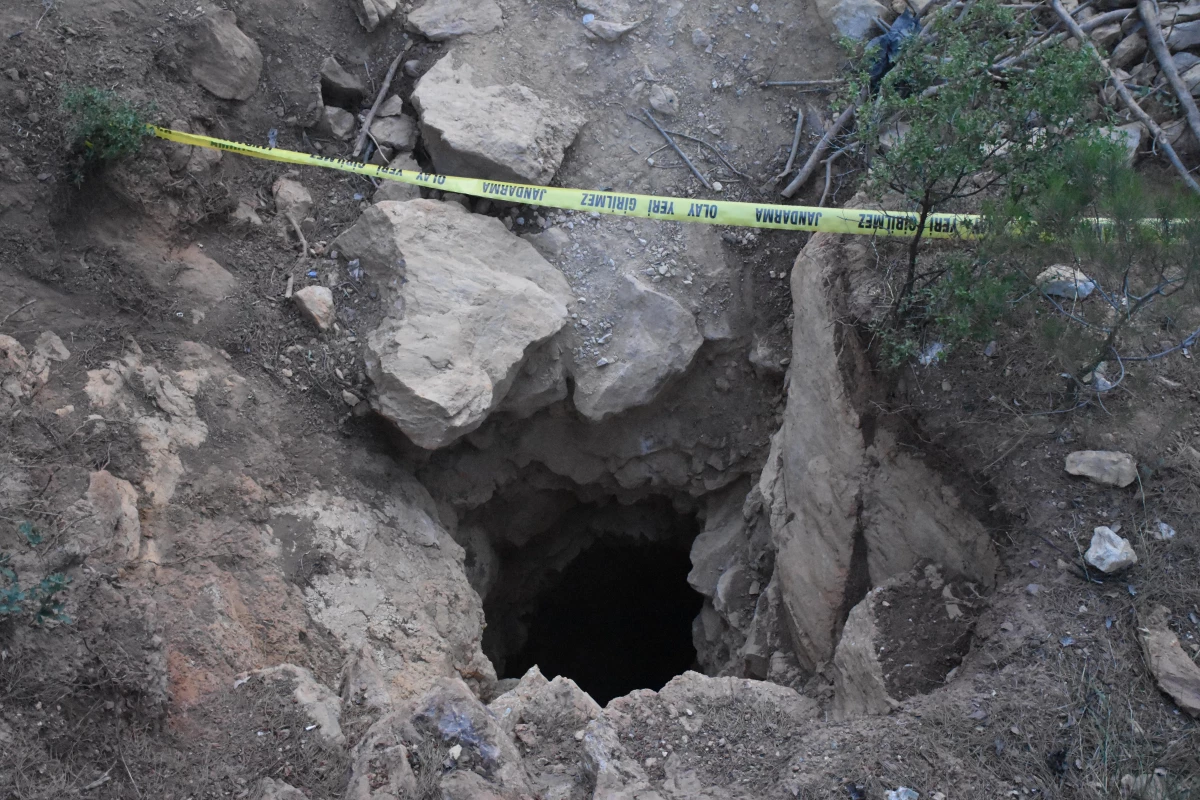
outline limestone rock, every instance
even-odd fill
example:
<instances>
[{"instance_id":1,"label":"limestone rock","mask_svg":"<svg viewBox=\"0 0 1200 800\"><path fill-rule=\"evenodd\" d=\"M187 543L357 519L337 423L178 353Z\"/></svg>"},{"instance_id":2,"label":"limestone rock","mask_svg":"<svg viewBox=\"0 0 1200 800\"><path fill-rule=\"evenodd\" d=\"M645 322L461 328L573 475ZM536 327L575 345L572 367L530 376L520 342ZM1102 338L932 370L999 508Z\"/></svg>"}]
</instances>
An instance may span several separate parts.
<instances>
[{"instance_id":1,"label":"limestone rock","mask_svg":"<svg viewBox=\"0 0 1200 800\"><path fill-rule=\"evenodd\" d=\"M539 233L523 234L522 238L529 242L547 259L559 258L570 244L570 236L563 228L553 227Z\"/></svg>"},{"instance_id":2,"label":"limestone rock","mask_svg":"<svg viewBox=\"0 0 1200 800\"><path fill-rule=\"evenodd\" d=\"M1036 283L1040 290L1049 295L1071 299L1083 299L1089 296L1095 289L1095 283L1082 272L1072 267L1065 265L1054 265L1041 272L1036 279Z\"/></svg>"},{"instance_id":3,"label":"limestone rock","mask_svg":"<svg viewBox=\"0 0 1200 800\"><path fill-rule=\"evenodd\" d=\"M408 15L407 24L408 29L419 33L432 41L442 41L462 35L487 33L500 27L503 22L501 7L493 0L428 0L423 4Z\"/></svg>"},{"instance_id":4,"label":"limestone rock","mask_svg":"<svg viewBox=\"0 0 1200 800\"><path fill-rule=\"evenodd\" d=\"M35 351L48 360L61 362L69 359L71 355L59 336L52 331L43 331L35 341Z\"/></svg>"},{"instance_id":5,"label":"limestone rock","mask_svg":"<svg viewBox=\"0 0 1200 800\"><path fill-rule=\"evenodd\" d=\"M221 10L204 16L190 33L187 49L191 77L202 87L219 98L230 100L247 100L256 90L263 66L263 58L258 45L237 27L235 14Z\"/></svg>"},{"instance_id":6,"label":"limestone rock","mask_svg":"<svg viewBox=\"0 0 1200 800\"><path fill-rule=\"evenodd\" d=\"M391 201L403 201L420 198L420 187L418 186L393 180L381 180L380 185L372 197L372 202ZM389 167L406 171L419 172L420 168L410 154L402 153L395 156L389 163Z\"/></svg>"},{"instance_id":7,"label":"limestone rock","mask_svg":"<svg viewBox=\"0 0 1200 800\"><path fill-rule=\"evenodd\" d=\"M321 286L307 286L293 293L293 299L303 314L322 332L329 330L335 319L335 309L332 293L328 288Z\"/></svg>"},{"instance_id":8,"label":"limestone rock","mask_svg":"<svg viewBox=\"0 0 1200 800\"><path fill-rule=\"evenodd\" d=\"M366 357L368 372L377 389L371 404L418 445L430 449L442 447L475 429L505 398L532 350L555 335L566 323L570 289L561 273L543 260L529 244L507 231L499 220L466 212L459 204L412 199L405 203L383 202L374 205L331 245L351 258L357 258L391 290L388 316L367 336Z\"/></svg>"},{"instance_id":9,"label":"limestone rock","mask_svg":"<svg viewBox=\"0 0 1200 800\"><path fill-rule=\"evenodd\" d=\"M638 26L641 21L629 22L609 20L594 18L583 24L585 28L596 37L608 42L616 42L624 35Z\"/></svg>"},{"instance_id":10,"label":"limestone rock","mask_svg":"<svg viewBox=\"0 0 1200 800\"><path fill-rule=\"evenodd\" d=\"M1096 451L1089 450L1072 452L1065 458L1065 471L1072 475L1086 477L1096 483L1118 487L1125 487L1133 483L1137 478L1136 462L1130 454L1112 451Z\"/></svg>"},{"instance_id":11,"label":"limestone rock","mask_svg":"<svg viewBox=\"0 0 1200 800\"><path fill-rule=\"evenodd\" d=\"M649 94L649 101L652 108L661 113L669 116L673 116L678 113L679 107L679 102L676 93L671 89L660 84L656 84L651 87Z\"/></svg>"},{"instance_id":12,"label":"limestone rock","mask_svg":"<svg viewBox=\"0 0 1200 800\"><path fill-rule=\"evenodd\" d=\"M366 86L361 78L348 72L334 57L330 56L323 60L320 71L320 79L322 99L325 105L339 107L355 112L361 104L366 93Z\"/></svg>"},{"instance_id":13,"label":"limestone rock","mask_svg":"<svg viewBox=\"0 0 1200 800\"><path fill-rule=\"evenodd\" d=\"M693 315L671 297L645 286L635 277L627 275L618 287L618 301L623 313L621 327L614 331L606 356L609 363L602 367L576 364L575 369L576 387L572 402L585 417L598 421L631 408L650 403L670 379L686 371L703 341Z\"/></svg>"},{"instance_id":14,"label":"limestone rock","mask_svg":"<svg viewBox=\"0 0 1200 800\"><path fill-rule=\"evenodd\" d=\"M95 523L97 536L93 537L87 535L91 529L90 524L81 526L84 530L80 538L88 540L81 546L99 554L111 554L119 566L138 558L141 541L141 525L137 507L138 494L135 488L127 481L117 478L104 469L91 474L87 494L92 516L89 521Z\"/></svg>"},{"instance_id":15,"label":"limestone rock","mask_svg":"<svg viewBox=\"0 0 1200 800\"><path fill-rule=\"evenodd\" d=\"M307 795L284 781L277 781L269 777L261 779L252 796L252 800L308 800Z\"/></svg>"},{"instance_id":16,"label":"limestone rock","mask_svg":"<svg viewBox=\"0 0 1200 800\"><path fill-rule=\"evenodd\" d=\"M324 106L321 110L319 119L315 127L316 134L346 141L353 135L356 124L355 116L346 110L333 106Z\"/></svg>"},{"instance_id":17,"label":"limestone rock","mask_svg":"<svg viewBox=\"0 0 1200 800\"><path fill-rule=\"evenodd\" d=\"M887 19L890 15L887 9L875 0L817 0L817 8L819 15L841 35L852 39L861 40L871 38L876 28L874 21L876 17Z\"/></svg>"},{"instance_id":18,"label":"limestone rock","mask_svg":"<svg viewBox=\"0 0 1200 800\"><path fill-rule=\"evenodd\" d=\"M398 0L350 0L350 4L355 13L358 20L365 30L369 32L373 31L382 23L388 20L396 11L399 5Z\"/></svg>"},{"instance_id":19,"label":"limestone rock","mask_svg":"<svg viewBox=\"0 0 1200 800\"><path fill-rule=\"evenodd\" d=\"M290 215L299 223L311 214L314 205L312 196L302 184L294 180L281 177L272 185L272 192L274 199L277 213L285 219Z\"/></svg>"},{"instance_id":20,"label":"limestone rock","mask_svg":"<svg viewBox=\"0 0 1200 800\"><path fill-rule=\"evenodd\" d=\"M833 660L835 695L833 707L835 718L844 719L860 716L885 715L891 711L892 703L885 685L876 642L878 633L873 606L874 594L870 593L851 610L841 634Z\"/></svg>"},{"instance_id":21,"label":"limestone rock","mask_svg":"<svg viewBox=\"0 0 1200 800\"><path fill-rule=\"evenodd\" d=\"M1132 166L1145 134L1144 127L1139 121L1115 127L1102 129L1102 133L1115 143L1123 148L1126 154L1126 164Z\"/></svg>"},{"instance_id":22,"label":"limestone rock","mask_svg":"<svg viewBox=\"0 0 1200 800\"><path fill-rule=\"evenodd\" d=\"M259 678L265 681L288 681L293 685L293 700L317 727L314 733L332 744L340 746L347 742L340 726L340 698L324 685L318 682L312 672L306 668L290 664L276 666L244 673L235 683L235 690L250 679Z\"/></svg>"},{"instance_id":23,"label":"limestone rock","mask_svg":"<svg viewBox=\"0 0 1200 800\"><path fill-rule=\"evenodd\" d=\"M404 104L403 99L396 95L392 95L385 100L376 113L376 118L400 116L404 113Z\"/></svg>"},{"instance_id":24,"label":"limestone rock","mask_svg":"<svg viewBox=\"0 0 1200 800\"><path fill-rule=\"evenodd\" d=\"M1130 542L1105 526L1095 527L1089 547L1085 554L1085 559L1089 564L1107 574L1116 573L1137 563L1137 556Z\"/></svg>"},{"instance_id":25,"label":"limestone rock","mask_svg":"<svg viewBox=\"0 0 1200 800\"><path fill-rule=\"evenodd\" d=\"M439 173L544 185L550 181L579 130L581 119L570 109L545 101L524 85L478 85L482 79L467 62L454 64L459 55L450 54L440 59L419 81L411 97L420 115L422 139Z\"/></svg>"},{"instance_id":26,"label":"limestone rock","mask_svg":"<svg viewBox=\"0 0 1200 800\"><path fill-rule=\"evenodd\" d=\"M1139 636L1146 663L1162 691L1172 698L1178 707L1194 717L1200 717L1200 668L1184 651L1178 639L1167 623L1170 612L1166 607L1158 606L1140 619Z\"/></svg>"},{"instance_id":27,"label":"limestone rock","mask_svg":"<svg viewBox=\"0 0 1200 800\"><path fill-rule=\"evenodd\" d=\"M416 143L417 131L415 119L406 115L377 118L373 121L370 128L371 135L380 146L392 148L399 151L411 151Z\"/></svg>"}]
</instances>

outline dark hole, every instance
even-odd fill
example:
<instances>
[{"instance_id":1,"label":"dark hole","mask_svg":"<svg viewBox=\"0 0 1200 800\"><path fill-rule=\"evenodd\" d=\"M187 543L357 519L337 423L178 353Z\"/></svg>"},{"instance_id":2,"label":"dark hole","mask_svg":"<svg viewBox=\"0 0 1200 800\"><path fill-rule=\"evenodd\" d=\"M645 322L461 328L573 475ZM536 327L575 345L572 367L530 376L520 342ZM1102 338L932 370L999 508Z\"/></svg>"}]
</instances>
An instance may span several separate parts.
<instances>
[{"instance_id":1,"label":"dark hole","mask_svg":"<svg viewBox=\"0 0 1200 800\"><path fill-rule=\"evenodd\" d=\"M572 679L602 705L635 689L658 690L674 676L696 667L696 653L692 641L692 624L702 608L703 597L688 585L690 545L697 532L695 518L674 513L665 501L618 509L622 517L640 513L641 531L611 527L613 508L581 503L564 514L559 525L517 550L500 554L502 578L484 605L488 623L483 646L503 678L519 678L535 664L548 679L560 675ZM588 543L558 571L544 571L539 575L526 566L531 558L568 548L582 535ZM608 528L600 536L587 536L584 531L596 532L597 528ZM537 588L523 602L514 596Z\"/></svg>"}]
</instances>

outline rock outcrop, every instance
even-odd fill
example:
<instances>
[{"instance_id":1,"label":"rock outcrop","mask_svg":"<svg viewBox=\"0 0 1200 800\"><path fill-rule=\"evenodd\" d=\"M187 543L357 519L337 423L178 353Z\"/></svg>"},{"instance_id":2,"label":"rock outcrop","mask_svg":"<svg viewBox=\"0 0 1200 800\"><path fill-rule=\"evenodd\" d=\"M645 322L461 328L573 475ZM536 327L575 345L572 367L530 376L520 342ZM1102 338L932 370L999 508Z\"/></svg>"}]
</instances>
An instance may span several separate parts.
<instances>
[{"instance_id":1,"label":"rock outcrop","mask_svg":"<svg viewBox=\"0 0 1200 800\"><path fill-rule=\"evenodd\" d=\"M398 0L350 0L350 4L359 22L366 31L371 32L394 15L399 5Z\"/></svg>"},{"instance_id":2,"label":"rock outcrop","mask_svg":"<svg viewBox=\"0 0 1200 800\"><path fill-rule=\"evenodd\" d=\"M263 66L263 58L258 45L238 28L235 15L231 11L219 10L207 14L193 27L186 45L190 75L199 85L217 97L228 100L247 100L256 90Z\"/></svg>"},{"instance_id":3,"label":"rock outcrop","mask_svg":"<svg viewBox=\"0 0 1200 800\"><path fill-rule=\"evenodd\" d=\"M685 372L703 341L692 314L672 298L649 287L633 276L625 276L618 289L618 296L623 315L622 327L613 334L607 354L594 363L576 364L575 371L576 389L573 398L574 405L586 418L599 421L633 407L649 404L670 379Z\"/></svg>"},{"instance_id":4,"label":"rock outcrop","mask_svg":"<svg viewBox=\"0 0 1200 800\"><path fill-rule=\"evenodd\" d=\"M853 406L854 380L864 380L852 366L845 375L843 364L853 363L853 341L835 342L837 317L829 287L869 261L869 243L852 238L817 233L799 255L790 276L794 310L792 369L803 364L803 374L793 372L783 425L772 441L772 450L760 481L776 551L775 574L799 661L808 669L831 660L844 617L870 587L914 567L920 559L935 559L949 570L990 588L994 580L997 560L985 528L962 507L955 492L934 470L898 447L893 436L882 428L866 433L859 411ZM839 363L838 350L847 350Z\"/></svg>"},{"instance_id":5,"label":"rock outcrop","mask_svg":"<svg viewBox=\"0 0 1200 800\"><path fill-rule=\"evenodd\" d=\"M376 275L389 292L388 315L367 337L366 356L368 372L376 388L371 405L417 444L428 449L443 447L478 427L503 401L524 367L528 355L566 325L569 288L561 275L526 242L507 231L497 219L470 214L458 204L414 199L404 203L384 202L375 204L332 245Z\"/></svg>"},{"instance_id":6,"label":"rock outcrop","mask_svg":"<svg viewBox=\"0 0 1200 800\"><path fill-rule=\"evenodd\" d=\"M542 99L525 85L480 85L486 78L465 62L457 63L458 55L451 53L440 59L419 81L411 97L419 113L423 141L438 173L547 185L561 163L565 152L574 140L582 121L572 110Z\"/></svg>"}]
</instances>

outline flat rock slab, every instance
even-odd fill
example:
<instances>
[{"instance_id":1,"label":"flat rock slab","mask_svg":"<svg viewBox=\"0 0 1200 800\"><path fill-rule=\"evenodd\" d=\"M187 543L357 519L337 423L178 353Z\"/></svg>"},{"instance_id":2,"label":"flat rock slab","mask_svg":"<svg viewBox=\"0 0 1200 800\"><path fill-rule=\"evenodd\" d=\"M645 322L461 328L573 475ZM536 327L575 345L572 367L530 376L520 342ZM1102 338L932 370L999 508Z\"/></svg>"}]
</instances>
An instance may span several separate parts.
<instances>
[{"instance_id":1,"label":"flat rock slab","mask_svg":"<svg viewBox=\"0 0 1200 800\"><path fill-rule=\"evenodd\" d=\"M468 63L455 64L456 55L450 54L439 60L419 81L411 98L419 113L423 140L437 171L444 174L536 184L547 184L562 162L566 150L574 140L583 120L570 109L545 101L524 85L480 85L483 80Z\"/></svg>"},{"instance_id":2,"label":"flat rock slab","mask_svg":"<svg viewBox=\"0 0 1200 800\"><path fill-rule=\"evenodd\" d=\"M410 13L407 20L408 29L419 33L433 41L442 41L462 35L487 33L497 29L503 24L502 10L494 0L429 0Z\"/></svg>"},{"instance_id":3,"label":"flat rock slab","mask_svg":"<svg viewBox=\"0 0 1200 800\"><path fill-rule=\"evenodd\" d=\"M1133 483L1137 478L1136 462L1130 454L1113 451L1096 451L1089 450L1070 453L1065 460L1065 470L1072 475L1086 477L1096 483L1118 487L1125 487Z\"/></svg>"},{"instance_id":4,"label":"flat rock slab","mask_svg":"<svg viewBox=\"0 0 1200 800\"><path fill-rule=\"evenodd\" d=\"M1178 639L1167 623L1170 611L1165 607L1159 606L1140 619L1139 635L1146 662L1161 690L1172 698L1178 707L1194 717L1200 717L1200 669L1184 651Z\"/></svg>"},{"instance_id":5,"label":"flat rock slab","mask_svg":"<svg viewBox=\"0 0 1200 800\"><path fill-rule=\"evenodd\" d=\"M256 90L263 66L263 58L258 45L237 27L235 14L222 10L208 15L198 22L192 31L187 46L190 74L194 81L215 96L229 100L247 100Z\"/></svg>"},{"instance_id":6,"label":"flat rock slab","mask_svg":"<svg viewBox=\"0 0 1200 800\"><path fill-rule=\"evenodd\" d=\"M386 289L387 317L367 336L365 362L376 389L371 405L422 448L433 449L446 446L477 427L502 403L532 351L555 335L567 323L570 288L560 272L544 260L531 245L506 230L498 219L467 213L459 203L415 200L376 203L331 246L355 259Z\"/></svg>"},{"instance_id":7,"label":"flat rock slab","mask_svg":"<svg viewBox=\"0 0 1200 800\"><path fill-rule=\"evenodd\" d=\"M416 124L412 117L405 116L390 116L377 119L371 123L370 132L379 146L392 148L398 151L411 151L416 144L417 132Z\"/></svg>"},{"instance_id":8,"label":"flat rock slab","mask_svg":"<svg viewBox=\"0 0 1200 800\"><path fill-rule=\"evenodd\" d=\"M634 407L650 403L672 378L685 372L703 341L694 316L673 298L644 285L636 277L626 275L618 288L618 298L623 317L602 360L575 365L575 406L584 416L598 421Z\"/></svg>"}]
</instances>

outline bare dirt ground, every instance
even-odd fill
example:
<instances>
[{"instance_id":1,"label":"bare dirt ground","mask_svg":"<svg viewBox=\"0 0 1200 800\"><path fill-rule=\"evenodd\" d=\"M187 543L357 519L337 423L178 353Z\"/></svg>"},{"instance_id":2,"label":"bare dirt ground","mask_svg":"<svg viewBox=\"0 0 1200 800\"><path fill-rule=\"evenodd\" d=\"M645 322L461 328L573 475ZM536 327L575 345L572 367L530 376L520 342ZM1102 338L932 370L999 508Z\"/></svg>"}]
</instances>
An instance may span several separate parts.
<instances>
[{"instance_id":1,"label":"bare dirt ground","mask_svg":"<svg viewBox=\"0 0 1200 800\"><path fill-rule=\"evenodd\" d=\"M154 108L154 120L260 144L277 128L280 147L310 149L300 121L312 101L320 62L329 54L376 85L405 35L398 21L366 34L346 4L277 0L227 4L264 53L263 81L249 102L218 101L190 82L176 48L200 12L195 4L154 0L8 0L0 10L0 327L32 352L42 332L55 331L70 352L28 402L0 410L0 552L17 552L22 567L72 572L68 625L0 627L0 797L246 797L263 776L286 780L313 799L343 796L348 766L344 750L322 743L283 688L257 680L229 691L238 673L286 662L303 666L336 690L345 649L312 610L328 572L367 568L318 543L312 525L271 509L301 505L316 492L357 493L374 510L427 458L377 420L353 414L342 393L368 391L358 338L380 315L377 287L336 275L342 336L319 336L282 296L287 275L328 286L337 267L313 260L314 279L296 270L297 246L273 210L270 187L286 168L226 154L214 164L165 142L148 141L139 156L76 188L67 175L62 91L74 85L102 85ZM1123 775L1161 775L1164 799L1199 796L1200 728L1161 695L1142 662L1137 611L1167 604L1172 627L1193 659L1200 649L1200 385L1193 359L1180 355L1145 364L1106 405L1058 415L1059 366L1046 356L1044 319L1020 305L999 333L994 357L963 350L933 368L906 367L880 411L909 433L903 446L945 471L982 515L1002 552L1005 574L968 638L958 680L929 694L904 690L894 715L798 728L733 702L698 709L709 728L690 737L665 707L620 731L653 776L673 752L701 777L764 792L788 774L796 797L880 797L898 785L921 787L922 797L1118 797ZM810 105L828 117L827 96L759 88L763 80L832 77L842 54L808 0L745 5L642 2L651 22L617 47L583 37L574 2L505 0L501 33L463 42L503 81L518 80L587 112L588 121L555 180L561 184L696 197L706 193L637 116L656 82L674 88L682 109L669 126L716 145L747 178L692 150L727 199L772 199L759 188L785 161L796 113ZM682 282L705 267L682 256L690 230L492 205L484 213L511 219L518 232L540 231L539 217L578 225L577 249L557 261L574 289L589 292L604 250L634 248L649 269L669 261L675 288L714 318L731 306L765 336L785 337L790 309L787 278L803 235L720 229L711 241L736 268L736 281L714 296ZM85 552L70 544L87 516L70 514L97 469L144 487L137 515L150 557L127 569L101 559L83 570ZM97 408L89 373L132 356L180 382L201 371L191 416L167 414L147 383L122 412ZM298 175L317 201L309 243L328 243L366 208L375 187L362 178L314 169ZM1080 448L1128 451L1143 465L1136 490L1110 490L1064 474L1063 457ZM1119 524L1139 553L1139 565L1116 582L1079 569L1093 526ZM130 414L205 426L202 449L177 430L161 464L148 457ZM426 71L449 46L418 39L410 55ZM832 694L829 675L819 669L805 689L820 701ZM258 211L263 225L237 224L230 214L242 200ZM835 180L831 205L848 200L855 174ZM347 713L341 727L352 743L367 724ZM402 73L393 90L407 98L417 77ZM171 483L160 503L143 479ZM743 423L734 415L707 420L714 430ZM1160 520L1178 529L1172 541L1154 537ZM31 520L42 538L35 546L18 531ZM918 639L895 641L896 653L923 648ZM711 51L692 43L697 28L713 39ZM446 601L465 619L470 598Z\"/></svg>"}]
</instances>

